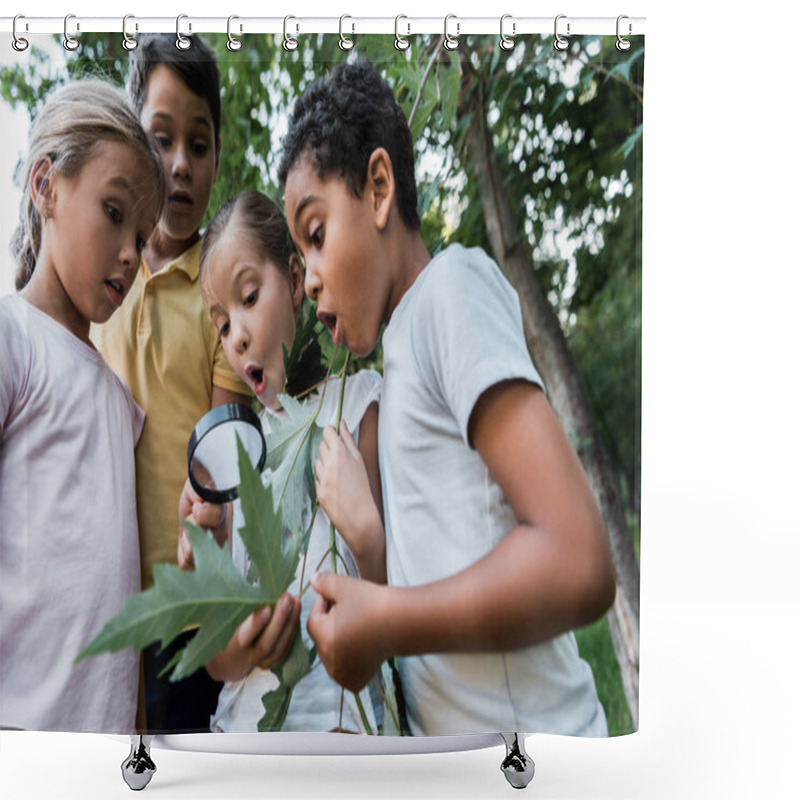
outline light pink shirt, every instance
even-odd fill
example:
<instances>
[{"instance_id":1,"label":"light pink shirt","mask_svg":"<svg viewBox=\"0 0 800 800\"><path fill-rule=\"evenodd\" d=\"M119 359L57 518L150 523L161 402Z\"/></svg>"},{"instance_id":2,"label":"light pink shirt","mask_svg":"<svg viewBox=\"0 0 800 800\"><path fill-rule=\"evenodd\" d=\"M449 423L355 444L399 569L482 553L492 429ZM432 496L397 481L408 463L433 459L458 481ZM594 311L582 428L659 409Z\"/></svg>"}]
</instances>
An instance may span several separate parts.
<instances>
[{"instance_id":1,"label":"light pink shirt","mask_svg":"<svg viewBox=\"0 0 800 800\"><path fill-rule=\"evenodd\" d=\"M0 298L0 725L25 729L128 733L134 728L138 682L138 656L129 649L118 654L106 654L74 664L75 658L122 607L125 597L139 590L140 576L133 451L144 420L128 389L97 352L44 313L17 296Z\"/></svg>"}]
</instances>

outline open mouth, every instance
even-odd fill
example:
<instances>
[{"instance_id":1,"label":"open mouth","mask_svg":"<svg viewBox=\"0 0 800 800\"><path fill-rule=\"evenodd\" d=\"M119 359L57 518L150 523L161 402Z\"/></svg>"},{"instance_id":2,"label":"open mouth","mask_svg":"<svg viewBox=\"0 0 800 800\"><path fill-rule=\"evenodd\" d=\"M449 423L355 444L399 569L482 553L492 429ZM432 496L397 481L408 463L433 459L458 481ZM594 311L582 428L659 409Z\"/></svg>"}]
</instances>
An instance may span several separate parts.
<instances>
[{"instance_id":1,"label":"open mouth","mask_svg":"<svg viewBox=\"0 0 800 800\"><path fill-rule=\"evenodd\" d=\"M105 280L105 285L110 289L109 293L116 305L120 305L124 299L127 289L126 284L119 280L113 279Z\"/></svg>"},{"instance_id":2,"label":"open mouth","mask_svg":"<svg viewBox=\"0 0 800 800\"><path fill-rule=\"evenodd\" d=\"M188 193L180 191L172 193L169 197L169 201L171 205L175 207L186 208L190 207L192 204L192 200Z\"/></svg>"},{"instance_id":3,"label":"open mouth","mask_svg":"<svg viewBox=\"0 0 800 800\"><path fill-rule=\"evenodd\" d=\"M333 336L334 343L337 345L341 344L342 336L341 326L337 316L333 314L323 311L317 311L317 319L326 327L330 330Z\"/></svg>"},{"instance_id":4,"label":"open mouth","mask_svg":"<svg viewBox=\"0 0 800 800\"><path fill-rule=\"evenodd\" d=\"M254 391L257 396L261 395L266 387L266 383L263 369L253 366L251 366L246 369L246 375L252 386Z\"/></svg>"}]
</instances>

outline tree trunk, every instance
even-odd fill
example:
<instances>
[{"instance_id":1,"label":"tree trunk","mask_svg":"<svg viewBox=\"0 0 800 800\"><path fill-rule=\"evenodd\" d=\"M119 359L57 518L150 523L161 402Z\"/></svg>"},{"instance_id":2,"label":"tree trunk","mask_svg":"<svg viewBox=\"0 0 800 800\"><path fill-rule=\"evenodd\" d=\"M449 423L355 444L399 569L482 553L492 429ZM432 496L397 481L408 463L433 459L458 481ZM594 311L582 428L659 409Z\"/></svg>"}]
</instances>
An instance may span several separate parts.
<instances>
[{"instance_id":1,"label":"tree trunk","mask_svg":"<svg viewBox=\"0 0 800 800\"><path fill-rule=\"evenodd\" d=\"M503 188L502 171L497 161L491 136L486 120L486 107L481 84L463 86L458 115L467 119L466 148L470 164L475 173L489 241L496 261L519 295L528 347L547 388L549 399L562 424L572 440L579 443L578 452L601 511L611 543L617 582L617 592L614 605L607 618L634 727L638 728L639 647L639 571L618 485L603 447L576 367L557 317L535 277L533 264L524 245L525 237ZM474 75L469 63L461 62L467 84Z\"/></svg>"}]
</instances>

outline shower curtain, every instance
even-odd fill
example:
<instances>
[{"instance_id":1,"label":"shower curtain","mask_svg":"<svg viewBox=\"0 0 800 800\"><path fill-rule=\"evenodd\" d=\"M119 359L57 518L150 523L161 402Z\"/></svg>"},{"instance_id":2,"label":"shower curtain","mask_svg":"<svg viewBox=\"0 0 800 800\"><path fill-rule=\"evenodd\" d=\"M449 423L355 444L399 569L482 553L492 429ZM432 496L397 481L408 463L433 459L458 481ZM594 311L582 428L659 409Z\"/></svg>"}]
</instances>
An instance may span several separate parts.
<instances>
[{"instance_id":1,"label":"shower curtain","mask_svg":"<svg viewBox=\"0 0 800 800\"><path fill-rule=\"evenodd\" d=\"M395 22L396 34L361 34L343 17L339 33L306 33L287 18L283 35L244 34L232 18L227 33L191 33L177 21L177 42L199 36L213 52L219 70L221 105L219 166L202 223L204 229L225 200L252 189L283 202L277 172L292 106L315 79L328 77L338 64L368 60L389 84L410 128L416 164L417 202L424 244L434 259L452 245L483 249L518 297L525 345L545 387L547 397L581 463L600 512L613 558L616 596L606 615L575 633L575 646L596 690L610 737L638 729L641 307L641 255L644 37L611 32L575 34L580 26L556 19L553 34L522 34L512 19L499 20L501 33L471 33L457 17L445 21L442 33L407 34L401 19ZM4 35L0 68L2 151L2 296L13 295L16 268L6 248L17 223L27 131L50 94L63 84L95 76L124 87L136 32L133 19L125 33L83 33L65 23L65 34L28 36L28 47ZM413 734L397 666L390 658L370 691L356 702L364 730L373 735ZM305 675L325 668L304 630L298 639L303 675L292 682L281 671L264 700L264 730L281 731L290 697L303 693ZM2 590L0 672L9 674L15 666L15 641L2 630L19 600ZM49 531L25 530L31 559L51 558L47 540L58 535L58 519ZM384 372L381 344L369 355L346 362L348 380L360 371ZM173 636L199 630L218 621L213 608L207 617L173 622ZM6 393L2 410L3 454L16 410ZM118 640L104 649L153 645L140 630ZM176 576L180 593L194 591L174 567L162 569L161 577ZM311 318L307 340L319 339L324 353L330 342ZM150 590L148 609L164 612L169 601ZM207 643L190 671L199 673L215 645ZM58 582L58 560L73 557L68 549L52 555L51 573ZM91 645L91 637L73 645L75 659ZM15 532L2 525L3 548ZM0 469L0 483L12 484L8 472ZM26 728L24 724L0 718L0 724ZM216 566L206 575L197 572L212 585ZM374 700L374 715L360 706ZM0 695L0 715L8 703ZM35 602L29 623L36 625ZM255 577L240 569L243 581ZM435 545L425 558L436 559ZM121 728L101 732L128 733Z\"/></svg>"}]
</instances>

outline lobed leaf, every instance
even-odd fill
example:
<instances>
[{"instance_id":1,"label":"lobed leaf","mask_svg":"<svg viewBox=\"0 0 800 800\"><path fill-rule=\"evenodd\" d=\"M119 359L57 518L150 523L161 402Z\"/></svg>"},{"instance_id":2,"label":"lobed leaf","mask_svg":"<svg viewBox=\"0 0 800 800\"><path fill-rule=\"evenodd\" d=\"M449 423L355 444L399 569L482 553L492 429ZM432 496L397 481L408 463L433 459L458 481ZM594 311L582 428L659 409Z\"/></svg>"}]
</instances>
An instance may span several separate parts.
<instances>
[{"instance_id":1,"label":"lobed leaf","mask_svg":"<svg viewBox=\"0 0 800 800\"><path fill-rule=\"evenodd\" d=\"M259 472L253 467L241 442L237 440L239 450L240 488L240 498L245 524L238 530L258 577L262 593L273 604L290 585L296 570L300 535L289 535L288 547L284 549L284 526L281 513L277 509L273 497L273 483L264 485Z\"/></svg>"},{"instance_id":2,"label":"lobed leaf","mask_svg":"<svg viewBox=\"0 0 800 800\"><path fill-rule=\"evenodd\" d=\"M227 552L220 548L212 535L187 522L186 528L193 551L196 568L194 572L183 571L172 565L159 564L154 567L154 587L127 599L121 612L106 624L99 634L79 656L78 660L109 651L117 651L129 646L139 651L157 640L165 647L190 625L201 626L188 646L182 650L172 675L173 680L187 676L203 665L226 645L238 626L250 613L269 602L260 589L249 584L236 570Z\"/></svg>"}]
</instances>

